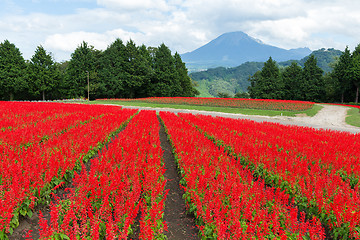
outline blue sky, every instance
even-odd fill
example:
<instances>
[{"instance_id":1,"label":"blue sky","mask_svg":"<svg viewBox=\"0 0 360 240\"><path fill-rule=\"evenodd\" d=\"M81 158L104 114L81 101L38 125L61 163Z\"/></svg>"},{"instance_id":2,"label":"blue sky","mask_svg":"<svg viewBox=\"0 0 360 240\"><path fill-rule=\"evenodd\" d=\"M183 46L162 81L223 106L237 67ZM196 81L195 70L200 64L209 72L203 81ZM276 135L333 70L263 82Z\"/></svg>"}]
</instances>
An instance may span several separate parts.
<instances>
[{"instance_id":1,"label":"blue sky","mask_svg":"<svg viewBox=\"0 0 360 240\"><path fill-rule=\"evenodd\" d=\"M308 47L313 50L321 48L333 48L344 50L347 44L351 50L360 43L360 1L351 0L206 0L55 0L0 0L0 43L6 39L15 44L23 54L25 59L30 59L38 45L42 45L47 51L52 53L56 61L61 61L69 59L71 54L82 41L86 41L97 49L103 50L117 38L127 41L131 38L139 45L157 46L164 42L174 52L184 53L196 49L225 32L242 31L269 44L287 49L302 47Z\"/></svg>"},{"instance_id":2,"label":"blue sky","mask_svg":"<svg viewBox=\"0 0 360 240\"><path fill-rule=\"evenodd\" d=\"M35 12L54 15L59 15L76 13L77 9L81 8L88 9L93 9L98 7L96 1L88 0L74 0L76 1L68 0L20 0L14 1L6 0L2 0L2 3L0 3L1 9L1 15L10 14L24 14L22 15L30 14Z\"/></svg>"}]
</instances>

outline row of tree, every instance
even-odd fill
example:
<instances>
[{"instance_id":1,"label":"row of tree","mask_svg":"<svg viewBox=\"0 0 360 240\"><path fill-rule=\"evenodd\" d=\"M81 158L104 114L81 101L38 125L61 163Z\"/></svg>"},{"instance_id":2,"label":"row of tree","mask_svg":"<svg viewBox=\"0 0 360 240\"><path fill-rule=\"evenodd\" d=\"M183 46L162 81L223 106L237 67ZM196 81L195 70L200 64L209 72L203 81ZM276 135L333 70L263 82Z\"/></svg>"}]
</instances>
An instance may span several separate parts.
<instances>
[{"instance_id":1,"label":"row of tree","mask_svg":"<svg viewBox=\"0 0 360 240\"><path fill-rule=\"evenodd\" d=\"M323 74L323 70L317 65L317 60L312 54L306 61L303 68L293 61L290 66L281 69L274 60L270 57L268 61L264 63L263 69L259 71L249 78L251 84L248 89L251 98L299 100L322 102L359 102L360 70L360 43L351 54L347 47L343 53L332 66L333 70L327 74Z\"/></svg>"},{"instance_id":2,"label":"row of tree","mask_svg":"<svg viewBox=\"0 0 360 240\"><path fill-rule=\"evenodd\" d=\"M187 70L178 53L172 55L170 50L164 43L156 48L143 46L138 46L131 40L125 44L118 38L105 51L100 51L84 42L73 52L69 61L59 63L55 62L51 54L46 51L42 46L38 46L35 53L29 61L25 61L19 49L7 40L0 44L0 100L28 100L37 99L41 100L87 97L89 85L90 98L135 98L155 96L194 96L198 94L189 76Z\"/></svg>"}]
</instances>

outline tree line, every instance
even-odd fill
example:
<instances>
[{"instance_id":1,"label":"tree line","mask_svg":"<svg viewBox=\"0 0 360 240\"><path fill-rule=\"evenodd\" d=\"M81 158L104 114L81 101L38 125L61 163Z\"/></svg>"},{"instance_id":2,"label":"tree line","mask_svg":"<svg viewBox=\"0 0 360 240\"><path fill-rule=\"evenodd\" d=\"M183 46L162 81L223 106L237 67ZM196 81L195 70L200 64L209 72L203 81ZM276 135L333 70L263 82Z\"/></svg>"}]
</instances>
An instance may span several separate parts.
<instances>
[{"instance_id":1,"label":"tree line","mask_svg":"<svg viewBox=\"0 0 360 240\"><path fill-rule=\"evenodd\" d=\"M188 75L188 71L178 52L173 55L165 43L156 48L143 45L137 46L131 39L125 44L121 39L117 39L103 51L97 50L85 41L80 44L71 55L71 60L60 63L55 62L51 53L47 52L41 45L37 47L34 54L30 60L25 61L19 49L12 43L6 40L0 44L0 100L46 100L70 98L88 98L88 82L89 86L90 99L103 98L136 98L156 96L163 97L183 96L190 97L198 94L191 79Z\"/></svg>"},{"instance_id":2,"label":"tree line","mask_svg":"<svg viewBox=\"0 0 360 240\"><path fill-rule=\"evenodd\" d=\"M351 54L347 46L345 50L332 66L332 71L324 74L323 70L317 65L317 59L312 54L306 61L303 68L294 61L288 66L283 68L279 67L275 61L270 57L261 70L257 72L249 78L250 84L248 89L251 98L298 100L321 102L352 102L359 103L360 71L360 43Z\"/></svg>"}]
</instances>

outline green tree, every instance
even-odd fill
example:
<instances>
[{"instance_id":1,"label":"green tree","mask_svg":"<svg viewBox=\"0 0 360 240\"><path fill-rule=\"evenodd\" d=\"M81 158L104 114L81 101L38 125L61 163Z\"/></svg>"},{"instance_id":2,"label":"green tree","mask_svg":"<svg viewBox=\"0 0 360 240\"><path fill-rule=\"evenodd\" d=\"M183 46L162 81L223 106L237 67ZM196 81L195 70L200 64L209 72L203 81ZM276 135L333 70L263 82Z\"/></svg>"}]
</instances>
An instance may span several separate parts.
<instances>
[{"instance_id":1,"label":"green tree","mask_svg":"<svg viewBox=\"0 0 360 240\"><path fill-rule=\"evenodd\" d=\"M333 76L332 72L328 72L324 74L323 79L324 77L325 91L325 95L324 99L321 99L325 102L339 102L339 100L341 97L339 93L339 88L340 90L339 83Z\"/></svg>"},{"instance_id":2,"label":"green tree","mask_svg":"<svg viewBox=\"0 0 360 240\"><path fill-rule=\"evenodd\" d=\"M194 97L194 96L199 94L199 93L194 87L194 85L189 75L188 76L188 71L186 67L184 62L182 60L180 55L176 52L174 55L175 73L177 80L180 84L181 94L177 96L190 97Z\"/></svg>"},{"instance_id":3,"label":"green tree","mask_svg":"<svg viewBox=\"0 0 360 240\"><path fill-rule=\"evenodd\" d=\"M137 97L142 98L151 96L151 86L150 88L152 76L154 75L153 66L153 59L151 49L155 49L151 47L147 48L144 44L139 47L139 52L141 56L144 60L144 64L145 62L147 67L147 72L143 79L143 83L142 87L137 90Z\"/></svg>"},{"instance_id":4,"label":"green tree","mask_svg":"<svg viewBox=\"0 0 360 240\"><path fill-rule=\"evenodd\" d=\"M88 87L87 80L87 72L89 72L90 80L91 83L95 83L97 74L96 72L97 62L97 58L100 53L96 50L95 50L93 46L89 46L84 40L83 43L72 53L66 73L65 77L66 85L68 89L68 97L83 97L87 96Z\"/></svg>"},{"instance_id":5,"label":"green tree","mask_svg":"<svg viewBox=\"0 0 360 240\"><path fill-rule=\"evenodd\" d=\"M351 65L351 54L347 46L345 50L343 53L339 58L339 60L335 65L331 75L334 79L335 88L336 88L339 93L339 100L343 103L344 101L346 91L347 93L351 88L351 81L350 77L349 72Z\"/></svg>"},{"instance_id":6,"label":"green tree","mask_svg":"<svg viewBox=\"0 0 360 240\"><path fill-rule=\"evenodd\" d=\"M56 99L60 99L64 98L68 96L68 91L67 86L65 80L66 73L69 63L69 61L65 61L58 63L59 62L55 62L56 67L59 73L59 80L57 88L54 89L53 93Z\"/></svg>"},{"instance_id":7,"label":"green tree","mask_svg":"<svg viewBox=\"0 0 360 240\"><path fill-rule=\"evenodd\" d=\"M349 68L350 76L351 80L352 78L352 83L354 84L355 88L355 103L358 103L359 101L359 96L360 78L360 55L357 55L353 57L350 69Z\"/></svg>"},{"instance_id":8,"label":"green tree","mask_svg":"<svg viewBox=\"0 0 360 240\"><path fill-rule=\"evenodd\" d=\"M31 59L28 69L29 83L29 91L36 97L41 96L42 100L46 100L46 94L52 94L52 91L58 87L60 78L60 73L51 55L40 45L36 49L35 53Z\"/></svg>"},{"instance_id":9,"label":"green tree","mask_svg":"<svg viewBox=\"0 0 360 240\"><path fill-rule=\"evenodd\" d=\"M360 43L355 49L352 54L351 58L351 62L350 67L348 71L349 77L352 83L355 87L355 103L358 103L359 101L359 96L360 78Z\"/></svg>"},{"instance_id":10,"label":"green tree","mask_svg":"<svg viewBox=\"0 0 360 240\"><path fill-rule=\"evenodd\" d=\"M248 90L250 97L255 99L260 98L260 96L262 93L261 84L262 86L261 74L261 70L259 70L253 75L249 77L250 85L248 88Z\"/></svg>"},{"instance_id":11,"label":"green tree","mask_svg":"<svg viewBox=\"0 0 360 240\"><path fill-rule=\"evenodd\" d=\"M285 97L283 98L290 100L296 100L301 99L300 84L301 79L302 75L302 70L301 66L298 65L297 62L293 61L290 66L286 67L282 74L282 78L284 83L284 91Z\"/></svg>"},{"instance_id":12,"label":"green tree","mask_svg":"<svg viewBox=\"0 0 360 240\"><path fill-rule=\"evenodd\" d=\"M282 99L284 96L284 84L281 78L280 71L275 61L270 57L267 62L264 63L264 66L260 72L255 74L254 76L250 78L251 84L249 88L249 92L252 98L273 99Z\"/></svg>"},{"instance_id":13,"label":"green tree","mask_svg":"<svg viewBox=\"0 0 360 240\"><path fill-rule=\"evenodd\" d=\"M275 61L270 57L268 61L264 63L264 66L261 72L261 77L264 82L263 87L263 97L261 98L270 99L282 99L284 96L283 89L284 91L284 86L281 77L280 71Z\"/></svg>"},{"instance_id":14,"label":"green tree","mask_svg":"<svg viewBox=\"0 0 360 240\"><path fill-rule=\"evenodd\" d=\"M127 52L126 54L126 48L121 39L116 39L102 54L99 65L100 67L99 74L99 78L103 80L104 85L104 89L103 93L101 97L112 98L119 98L124 97L124 91L123 80L125 77L125 70L126 66L125 65Z\"/></svg>"},{"instance_id":15,"label":"green tree","mask_svg":"<svg viewBox=\"0 0 360 240\"><path fill-rule=\"evenodd\" d=\"M131 40L126 43L125 60L125 74L123 82L123 87L124 91L123 95L127 98L136 98L142 95L141 91L147 84L150 78L151 68L151 62L149 62L149 58L144 54L144 48L141 49L135 45L135 43Z\"/></svg>"},{"instance_id":16,"label":"green tree","mask_svg":"<svg viewBox=\"0 0 360 240\"><path fill-rule=\"evenodd\" d=\"M161 44L156 50L154 54L153 63L153 75L151 81L151 96L165 97L178 96L181 94L181 88L180 83L175 76L175 68L174 59L169 48L165 44Z\"/></svg>"},{"instance_id":17,"label":"green tree","mask_svg":"<svg viewBox=\"0 0 360 240\"><path fill-rule=\"evenodd\" d=\"M15 45L11 43L6 39L4 42L0 44L0 99L9 100L19 99L24 98L24 92L28 89L27 82L25 76L25 72L26 66L25 61L19 49Z\"/></svg>"},{"instance_id":18,"label":"green tree","mask_svg":"<svg viewBox=\"0 0 360 240\"><path fill-rule=\"evenodd\" d=\"M301 90L303 95L301 99L299 100L314 101L321 101L325 95L325 85L323 75L323 70L319 67L317 66L317 62L316 58L312 55L311 55L304 64L303 75L301 83Z\"/></svg>"}]
</instances>

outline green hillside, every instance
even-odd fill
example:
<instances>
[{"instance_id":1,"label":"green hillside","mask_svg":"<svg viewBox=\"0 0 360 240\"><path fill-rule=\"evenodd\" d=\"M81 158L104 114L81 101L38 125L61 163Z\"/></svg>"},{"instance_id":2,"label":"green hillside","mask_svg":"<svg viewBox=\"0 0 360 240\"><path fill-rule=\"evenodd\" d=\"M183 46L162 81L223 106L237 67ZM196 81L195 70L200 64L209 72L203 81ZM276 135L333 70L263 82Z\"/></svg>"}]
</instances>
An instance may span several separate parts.
<instances>
[{"instance_id":1,"label":"green hillside","mask_svg":"<svg viewBox=\"0 0 360 240\"><path fill-rule=\"evenodd\" d=\"M263 62L247 62L237 67L231 68L217 67L219 68L208 69L207 71L195 72L190 74L191 78L198 83L197 89L200 93L200 97L211 97L218 96L219 93L225 93L231 95L231 96L238 92L246 92L249 85L248 78L263 67Z\"/></svg>"},{"instance_id":2,"label":"green hillside","mask_svg":"<svg viewBox=\"0 0 360 240\"><path fill-rule=\"evenodd\" d=\"M195 72L191 73L190 76L197 84L197 89L200 93L199 97L217 97L219 93L222 94L226 94L232 96L239 92L247 92L247 89L250 84L248 80L253 74L262 69L264 62L247 62L236 67L228 68L222 67L212 68L205 71ZM326 49L324 48L311 53L317 58L318 66L323 69L325 73L332 70L331 66L342 53L342 51L333 49ZM310 55L302 59L296 61L302 68ZM285 68L290 65L292 61L287 61L283 62L279 62L278 65Z\"/></svg>"}]
</instances>

